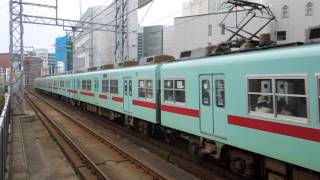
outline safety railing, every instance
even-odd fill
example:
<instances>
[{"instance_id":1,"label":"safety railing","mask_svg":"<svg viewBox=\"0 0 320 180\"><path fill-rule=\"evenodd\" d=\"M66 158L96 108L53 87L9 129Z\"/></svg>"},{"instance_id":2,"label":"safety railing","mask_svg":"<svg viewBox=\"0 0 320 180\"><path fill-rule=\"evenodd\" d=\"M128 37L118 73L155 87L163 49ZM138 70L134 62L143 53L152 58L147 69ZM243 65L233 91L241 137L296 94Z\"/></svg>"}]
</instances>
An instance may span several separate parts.
<instances>
[{"instance_id":1,"label":"safety railing","mask_svg":"<svg viewBox=\"0 0 320 180\"><path fill-rule=\"evenodd\" d=\"M9 126L11 118L10 101L10 96L11 95L7 94L5 96L5 102L0 118L0 153L1 157L0 162L0 179L2 179L4 180L6 175L6 166L8 154L8 148L9 130Z\"/></svg>"}]
</instances>

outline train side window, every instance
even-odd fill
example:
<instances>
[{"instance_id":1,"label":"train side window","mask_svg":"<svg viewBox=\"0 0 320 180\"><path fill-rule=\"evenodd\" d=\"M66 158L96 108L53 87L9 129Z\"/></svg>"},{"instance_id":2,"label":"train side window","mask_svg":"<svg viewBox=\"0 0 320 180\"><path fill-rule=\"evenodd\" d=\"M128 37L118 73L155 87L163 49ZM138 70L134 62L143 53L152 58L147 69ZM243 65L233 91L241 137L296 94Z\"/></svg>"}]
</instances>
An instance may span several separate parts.
<instances>
[{"instance_id":1,"label":"train side window","mask_svg":"<svg viewBox=\"0 0 320 180\"><path fill-rule=\"evenodd\" d=\"M275 94L277 106L277 115L280 116L286 116L303 118L307 118L307 99L305 87L305 80L303 79L276 79L276 94Z\"/></svg>"},{"instance_id":2,"label":"train side window","mask_svg":"<svg viewBox=\"0 0 320 180\"><path fill-rule=\"evenodd\" d=\"M249 79L249 85L248 83L249 89L248 95L249 101L249 111L251 112L264 113L273 113L273 103L272 84L272 79Z\"/></svg>"},{"instance_id":3,"label":"train side window","mask_svg":"<svg viewBox=\"0 0 320 180\"><path fill-rule=\"evenodd\" d=\"M164 83L164 101L167 103L171 103L180 105L184 105L186 101L185 100L185 80L180 80L165 80Z\"/></svg>"},{"instance_id":4,"label":"train side window","mask_svg":"<svg viewBox=\"0 0 320 180\"><path fill-rule=\"evenodd\" d=\"M101 84L102 90L102 92L105 93L109 93L109 80L104 80L106 79L102 80L102 86Z\"/></svg>"},{"instance_id":5,"label":"train side window","mask_svg":"<svg viewBox=\"0 0 320 180\"><path fill-rule=\"evenodd\" d=\"M141 98L145 98L149 100L152 100L153 98L153 89L152 80L139 80L138 83L138 96Z\"/></svg>"},{"instance_id":6,"label":"train side window","mask_svg":"<svg viewBox=\"0 0 320 180\"><path fill-rule=\"evenodd\" d=\"M167 103L174 103L174 97L173 84L173 80L165 80L164 83L164 101Z\"/></svg>"},{"instance_id":7,"label":"train side window","mask_svg":"<svg viewBox=\"0 0 320 180\"><path fill-rule=\"evenodd\" d=\"M99 90L99 80L96 79L95 82L94 87L96 92L97 91Z\"/></svg>"},{"instance_id":8,"label":"train side window","mask_svg":"<svg viewBox=\"0 0 320 180\"><path fill-rule=\"evenodd\" d=\"M92 90L91 80L87 80L87 90L90 91Z\"/></svg>"},{"instance_id":9,"label":"train side window","mask_svg":"<svg viewBox=\"0 0 320 180\"><path fill-rule=\"evenodd\" d=\"M114 94L118 94L118 80L110 80L110 93Z\"/></svg>"},{"instance_id":10,"label":"train side window","mask_svg":"<svg viewBox=\"0 0 320 180\"><path fill-rule=\"evenodd\" d=\"M258 79L256 78L248 80L248 86L249 112L253 113L251 112L262 114L268 114L280 120L295 121L305 123L307 123L308 117L306 86L306 82L304 77L295 77L297 76L290 77L286 76L280 77L273 76L269 78L264 78Z\"/></svg>"},{"instance_id":11,"label":"train side window","mask_svg":"<svg viewBox=\"0 0 320 180\"><path fill-rule=\"evenodd\" d=\"M319 125L320 123L320 78L318 75L318 106L319 120Z\"/></svg>"},{"instance_id":12,"label":"train side window","mask_svg":"<svg viewBox=\"0 0 320 180\"><path fill-rule=\"evenodd\" d=\"M60 88L64 88L64 81L62 79L60 82Z\"/></svg>"},{"instance_id":13,"label":"train side window","mask_svg":"<svg viewBox=\"0 0 320 180\"><path fill-rule=\"evenodd\" d=\"M87 81L86 80L82 80L82 90L86 90L87 85Z\"/></svg>"},{"instance_id":14,"label":"train side window","mask_svg":"<svg viewBox=\"0 0 320 180\"><path fill-rule=\"evenodd\" d=\"M221 108L225 107L225 87L224 80L217 80L215 81L215 85L216 89L215 87L216 101L216 106L219 107L223 107Z\"/></svg>"}]
</instances>

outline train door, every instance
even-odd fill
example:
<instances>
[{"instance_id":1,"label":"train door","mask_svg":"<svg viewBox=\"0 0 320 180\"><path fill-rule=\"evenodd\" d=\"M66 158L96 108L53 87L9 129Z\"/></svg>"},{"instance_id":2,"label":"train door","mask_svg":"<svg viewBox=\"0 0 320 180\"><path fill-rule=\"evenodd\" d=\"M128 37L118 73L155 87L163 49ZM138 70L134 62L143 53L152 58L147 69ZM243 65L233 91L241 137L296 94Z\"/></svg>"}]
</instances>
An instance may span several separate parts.
<instances>
[{"instance_id":1,"label":"train door","mask_svg":"<svg viewBox=\"0 0 320 180\"><path fill-rule=\"evenodd\" d=\"M202 133L211 134L211 135L215 134L215 121L220 118L219 117L220 113L220 109L224 107L225 102L224 93L224 76L221 74L217 74L215 75L201 75L200 78L200 129Z\"/></svg>"},{"instance_id":2,"label":"train door","mask_svg":"<svg viewBox=\"0 0 320 180\"><path fill-rule=\"evenodd\" d=\"M124 107L124 111L127 112L131 112L130 109L130 107L132 99L132 78L128 77L126 77L126 79L125 77L123 81L124 89L123 87L124 95L124 104L123 102Z\"/></svg>"}]
</instances>

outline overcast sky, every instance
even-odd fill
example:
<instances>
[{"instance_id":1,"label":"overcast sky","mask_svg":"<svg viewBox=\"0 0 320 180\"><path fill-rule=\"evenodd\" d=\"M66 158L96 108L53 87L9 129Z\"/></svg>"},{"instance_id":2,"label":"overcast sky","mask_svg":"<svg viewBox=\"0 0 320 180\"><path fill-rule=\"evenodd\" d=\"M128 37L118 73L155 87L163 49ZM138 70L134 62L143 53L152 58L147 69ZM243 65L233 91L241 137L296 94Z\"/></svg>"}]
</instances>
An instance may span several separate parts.
<instances>
[{"instance_id":1,"label":"overcast sky","mask_svg":"<svg viewBox=\"0 0 320 180\"><path fill-rule=\"evenodd\" d=\"M56 37L65 35L65 31L63 31L61 27L55 27L38 25L34 25L26 24L25 26L24 41L24 45L28 47L41 48L46 48L53 52L54 50L53 45ZM181 15L182 3L189 0L155 0L150 9L146 17L143 21L141 25L146 26L146 25L169 24L173 24L173 17ZM0 52L8 52L9 46L9 7L8 9L9 0L0 0ZM59 10L58 12L59 18L74 19L79 19L80 15L80 0L58 0L58 4ZM106 5L110 4L114 0L82 0L82 10L84 13L86 9L91 6L102 5ZM44 16L53 15L55 11L52 11L33 7L31 8L25 8L23 13L28 14ZM46 3L51 4L55 3L55 0L22 0L25 2ZM139 23L150 5L148 5L139 11Z\"/></svg>"}]
</instances>

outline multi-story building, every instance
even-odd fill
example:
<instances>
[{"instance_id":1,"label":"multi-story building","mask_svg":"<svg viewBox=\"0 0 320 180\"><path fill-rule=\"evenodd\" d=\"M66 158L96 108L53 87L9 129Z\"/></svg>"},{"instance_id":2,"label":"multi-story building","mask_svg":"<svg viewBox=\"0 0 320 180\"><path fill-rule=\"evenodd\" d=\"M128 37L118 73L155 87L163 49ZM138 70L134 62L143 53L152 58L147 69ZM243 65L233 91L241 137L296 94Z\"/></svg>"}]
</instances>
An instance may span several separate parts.
<instances>
[{"instance_id":1,"label":"multi-story building","mask_svg":"<svg viewBox=\"0 0 320 180\"><path fill-rule=\"evenodd\" d=\"M42 60L41 75L42 76L49 75L48 57L49 52L48 51L47 49L34 49L35 57L37 57L41 59Z\"/></svg>"},{"instance_id":2,"label":"multi-story building","mask_svg":"<svg viewBox=\"0 0 320 180\"><path fill-rule=\"evenodd\" d=\"M42 76L41 73L43 59L40 58L35 56L26 56L23 62L24 71L25 75L25 84L28 85L33 85L34 79L38 77Z\"/></svg>"},{"instance_id":3,"label":"multi-story building","mask_svg":"<svg viewBox=\"0 0 320 180\"><path fill-rule=\"evenodd\" d=\"M102 66L106 64L115 64L115 32L113 31L85 30L83 32L79 32L75 37L74 42L74 48L73 55L74 53L73 66L74 70L85 70L92 67L98 67ZM80 19L82 21L90 21L102 24L108 24L110 27L115 26L115 22L116 8L115 3L113 3L107 7L101 6L91 7L84 13ZM137 40L138 36L137 32L138 26L138 21L137 12L135 11L128 15L128 25L127 29L128 35L128 53L128 60L137 59ZM137 0L133 0L128 2L129 10L134 8L138 6Z\"/></svg>"},{"instance_id":4,"label":"multi-story building","mask_svg":"<svg viewBox=\"0 0 320 180\"><path fill-rule=\"evenodd\" d=\"M174 54L177 58L182 51L201 48L211 45L218 44L227 40L231 35L229 32L225 31L219 26L225 16L228 9L226 7L225 0L190 0L189 7L185 4L183 8L185 9L184 16L175 18L174 27L174 44L175 50ZM263 29L260 33L267 33L271 34L271 38L279 44L295 42L304 42L306 38L306 31L308 28L320 25L320 0L302 0L298 1L286 0L253 0L251 1L261 3L269 7L275 16L276 20L271 23ZM247 25L247 30L253 32L261 27L262 23L264 23L263 19L257 21L253 21ZM233 12L228 19L225 23L232 23L235 19L235 15ZM240 14L239 19L246 14ZM197 6L194 4L200 4Z\"/></svg>"},{"instance_id":5,"label":"multi-story building","mask_svg":"<svg viewBox=\"0 0 320 180\"><path fill-rule=\"evenodd\" d=\"M150 26L142 27L138 35L138 58L146 57L166 54L164 55L169 55L173 54L173 46L172 48L173 40L173 26L164 26L158 25L156 26Z\"/></svg>"}]
</instances>

